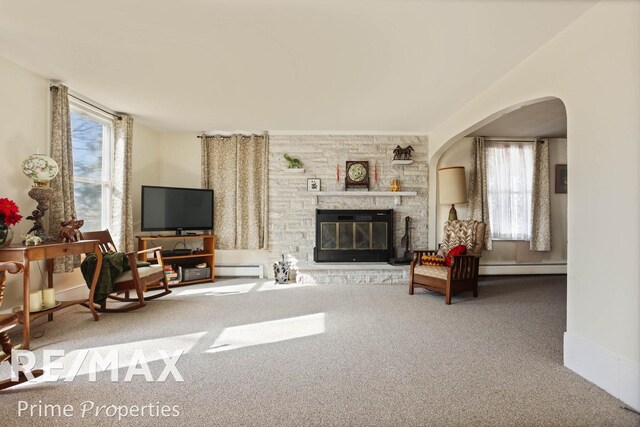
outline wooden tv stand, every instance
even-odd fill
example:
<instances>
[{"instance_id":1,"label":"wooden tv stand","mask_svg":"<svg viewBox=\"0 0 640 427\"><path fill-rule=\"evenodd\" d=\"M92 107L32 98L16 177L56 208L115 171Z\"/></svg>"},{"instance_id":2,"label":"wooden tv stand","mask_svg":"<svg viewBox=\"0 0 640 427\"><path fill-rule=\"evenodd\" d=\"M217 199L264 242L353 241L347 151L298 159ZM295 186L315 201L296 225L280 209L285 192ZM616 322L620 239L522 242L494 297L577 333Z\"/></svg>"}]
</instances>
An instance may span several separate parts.
<instances>
[{"instance_id":1,"label":"wooden tv stand","mask_svg":"<svg viewBox=\"0 0 640 427\"><path fill-rule=\"evenodd\" d=\"M215 238L216 235L200 234L194 235L137 235L138 243L138 251L147 250L149 241L169 241L174 243L170 247L178 241L187 241L197 239L203 240L203 250L194 252L189 254L168 256L163 255L162 259L165 264L175 264L183 266L190 266L200 263L205 262L210 269L212 277L201 279L180 282L169 286L179 286L214 281ZM138 255L140 261L156 262L153 258L147 258L147 253L142 253ZM164 249L169 249L165 245Z\"/></svg>"}]
</instances>

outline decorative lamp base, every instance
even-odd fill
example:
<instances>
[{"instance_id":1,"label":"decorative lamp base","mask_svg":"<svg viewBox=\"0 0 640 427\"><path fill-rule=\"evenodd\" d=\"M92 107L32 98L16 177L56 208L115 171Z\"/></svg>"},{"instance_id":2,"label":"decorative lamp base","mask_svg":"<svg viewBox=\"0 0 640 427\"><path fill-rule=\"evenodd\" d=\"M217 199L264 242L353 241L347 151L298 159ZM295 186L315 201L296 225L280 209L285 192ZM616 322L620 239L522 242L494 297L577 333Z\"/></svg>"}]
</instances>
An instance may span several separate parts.
<instances>
[{"instance_id":1,"label":"decorative lamp base","mask_svg":"<svg viewBox=\"0 0 640 427\"><path fill-rule=\"evenodd\" d=\"M458 220L457 213L456 209L454 204L452 204L449 213L448 220L451 221Z\"/></svg>"}]
</instances>

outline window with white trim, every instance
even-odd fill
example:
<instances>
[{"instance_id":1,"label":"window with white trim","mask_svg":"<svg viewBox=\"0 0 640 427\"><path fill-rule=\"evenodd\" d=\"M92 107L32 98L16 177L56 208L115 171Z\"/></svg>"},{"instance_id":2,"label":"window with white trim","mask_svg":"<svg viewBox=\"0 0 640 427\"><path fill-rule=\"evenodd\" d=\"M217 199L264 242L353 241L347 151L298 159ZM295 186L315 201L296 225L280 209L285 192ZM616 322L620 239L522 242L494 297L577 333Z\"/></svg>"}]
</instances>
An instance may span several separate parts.
<instances>
[{"instance_id":1,"label":"window with white trim","mask_svg":"<svg viewBox=\"0 0 640 427\"><path fill-rule=\"evenodd\" d=\"M72 103L70 107L70 112L73 152L74 192L77 217L85 221L83 230L100 230L108 228L110 223L110 209L112 154L113 128L111 120L81 104Z\"/></svg>"},{"instance_id":2,"label":"window with white trim","mask_svg":"<svg viewBox=\"0 0 640 427\"><path fill-rule=\"evenodd\" d=\"M491 236L491 240L523 240L527 241L531 239L531 202L533 167L533 145L529 142L486 142L486 152L487 190Z\"/></svg>"}]
</instances>

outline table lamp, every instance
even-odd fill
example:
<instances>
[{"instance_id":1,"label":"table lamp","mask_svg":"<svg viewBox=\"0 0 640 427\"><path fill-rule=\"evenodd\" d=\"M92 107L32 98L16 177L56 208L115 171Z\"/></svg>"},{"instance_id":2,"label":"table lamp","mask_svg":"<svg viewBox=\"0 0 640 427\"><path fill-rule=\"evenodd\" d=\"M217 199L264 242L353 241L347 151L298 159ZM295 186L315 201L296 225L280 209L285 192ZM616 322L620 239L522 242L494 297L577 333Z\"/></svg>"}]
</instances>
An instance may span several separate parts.
<instances>
[{"instance_id":1,"label":"table lamp","mask_svg":"<svg viewBox=\"0 0 640 427\"><path fill-rule=\"evenodd\" d=\"M458 219L455 204L467 203L467 195L465 173L464 167L458 166L448 167L438 170L438 179L439 199L441 204L451 204L448 220L450 221Z\"/></svg>"}]
</instances>

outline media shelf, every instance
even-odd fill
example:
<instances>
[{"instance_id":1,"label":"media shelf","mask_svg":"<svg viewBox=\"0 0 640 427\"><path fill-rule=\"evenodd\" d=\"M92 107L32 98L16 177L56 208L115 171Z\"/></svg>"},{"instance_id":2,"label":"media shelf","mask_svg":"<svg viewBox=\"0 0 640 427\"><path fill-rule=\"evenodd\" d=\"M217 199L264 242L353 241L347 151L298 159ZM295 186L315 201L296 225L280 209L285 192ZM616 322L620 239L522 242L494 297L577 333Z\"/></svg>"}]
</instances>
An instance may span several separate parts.
<instances>
[{"instance_id":1,"label":"media shelf","mask_svg":"<svg viewBox=\"0 0 640 427\"><path fill-rule=\"evenodd\" d=\"M183 281L170 285L170 287L188 285L197 283L210 282L214 282L215 239L214 235L201 234L199 235L140 235L136 236L138 240L138 250L144 250L149 248L149 241L170 241L168 242L183 241L202 240L202 251L184 255L164 256L162 257L164 264L180 265L184 268L202 262L206 263L211 273L210 277L195 280ZM155 258L148 258L146 253L141 253L138 257L140 261L156 262Z\"/></svg>"}]
</instances>

